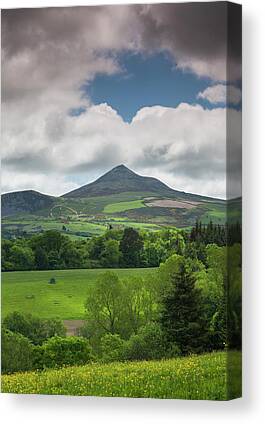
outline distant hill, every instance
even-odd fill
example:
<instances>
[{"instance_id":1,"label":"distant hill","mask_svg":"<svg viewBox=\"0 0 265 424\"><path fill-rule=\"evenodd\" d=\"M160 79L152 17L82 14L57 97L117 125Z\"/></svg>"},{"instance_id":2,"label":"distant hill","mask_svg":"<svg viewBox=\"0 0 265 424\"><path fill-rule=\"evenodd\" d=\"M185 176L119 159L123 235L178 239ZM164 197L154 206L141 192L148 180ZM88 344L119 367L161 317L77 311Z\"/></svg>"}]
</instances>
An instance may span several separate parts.
<instances>
[{"instance_id":1,"label":"distant hill","mask_svg":"<svg viewBox=\"0 0 265 424\"><path fill-rule=\"evenodd\" d=\"M34 214L34 212L52 207L56 199L51 196L45 195L33 190L27 190L23 191L20 191L3 194L1 202L2 215L3 217L7 216L16 215L21 213Z\"/></svg>"},{"instance_id":2,"label":"distant hill","mask_svg":"<svg viewBox=\"0 0 265 424\"><path fill-rule=\"evenodd\" d=\"M91 216L108 213L104 208L120 202L131 202L139 199L143 202L134 209L129 205L128 210L123 206L119 215L141 222L146 221L151 222L156 216L160 222L172 223L177 222L179 226L187 226L203 215L206 210L215 210L225 204L223 200L183 192L172 189L158 179L139 175L123 165L119 165L103 175L95 181L63 195L59 197L45 195L33 190L20 191L2 194L2 216L6 217L18 215L37 215L47 217L64 217L72 214L76 215L80 214Z\"/></svg>"},{"instance_id":3,"label":"distant hill","mask_svg":"<svg viewBox=\"0 0 265 424\"><path fill-rule=\"evenodd\" d=\"M158 196L177 197L203 200L201 199L211 199L205 197L174 190L169 187L156 178L143 176L137 174L124 165L119 165L102 176L95 181L63 195L62 198L83 198L101 196L105 196L127 192L149 193Z\"/></svg>"}]
</instances>

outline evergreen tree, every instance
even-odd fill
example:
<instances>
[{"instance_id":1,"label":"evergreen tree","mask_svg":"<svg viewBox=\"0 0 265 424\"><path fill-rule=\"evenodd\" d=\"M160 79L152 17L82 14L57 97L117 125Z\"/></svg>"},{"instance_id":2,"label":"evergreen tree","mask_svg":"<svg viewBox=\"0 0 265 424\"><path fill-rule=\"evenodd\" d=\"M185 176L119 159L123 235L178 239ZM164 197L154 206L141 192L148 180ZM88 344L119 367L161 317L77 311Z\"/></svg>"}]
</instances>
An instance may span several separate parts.
<instances>
[{"instance_id":1,"label":"evergreen tree","mask_svg":"<svg viewBox=\"0 0 265 424\"><path fill-rule=\"evenodd\" d=\"M161 324L169 344L177 345L182 354L196 353L205 350L207 335L205 314L200 290L195 287L195 280L184 259L182 258L177 271L171 274L171 278L172 288L163 296L162 303Z\"/></svg>"}]
</instances>

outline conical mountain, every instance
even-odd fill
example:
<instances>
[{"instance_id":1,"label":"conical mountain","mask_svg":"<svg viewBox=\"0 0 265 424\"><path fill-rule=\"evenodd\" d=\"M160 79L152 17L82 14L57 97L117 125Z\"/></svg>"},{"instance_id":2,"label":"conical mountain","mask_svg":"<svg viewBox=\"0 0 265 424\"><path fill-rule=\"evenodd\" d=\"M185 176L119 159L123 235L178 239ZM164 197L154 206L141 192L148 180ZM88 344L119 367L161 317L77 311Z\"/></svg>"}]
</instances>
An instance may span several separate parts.
<instances>
[{"instance_id":1,"label":"conical mountain","mask_svg":"<svg viewBox=\"0 0 265 424\"><path fill-rule=\"evenodd\" d=\"M177 192L170 188L165 184L155 178L151 177L140 176L122 164L112 169L92 183L83 186L75 190L65 194L63 197L74 198L83 198L93 196L104 196L113 194L117 194L125 192L139 192L152 193L159 195L169 196L181 192Z\"/></svg>"}]
</instances>

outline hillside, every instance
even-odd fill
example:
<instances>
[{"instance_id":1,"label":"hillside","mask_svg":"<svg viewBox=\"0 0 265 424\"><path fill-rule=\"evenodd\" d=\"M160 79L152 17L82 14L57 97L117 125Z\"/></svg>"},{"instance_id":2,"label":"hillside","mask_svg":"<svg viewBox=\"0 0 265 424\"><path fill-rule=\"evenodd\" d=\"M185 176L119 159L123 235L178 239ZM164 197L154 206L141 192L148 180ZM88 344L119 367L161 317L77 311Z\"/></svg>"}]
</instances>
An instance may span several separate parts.
<instances>
[{"instance_id":1,"label":"hillside","mask_svg":"<svg viewBox=\"0 0 265 424\"><path fill-rule=\"evenodd\" d=\"M183 192L172 189L157 179L152 177L140 176L122 164L112 169L95 181L63 195L64 198L83 198L100 196L104 196L123 193L125 192L142 193L149 193L158 196L175 197L177 196L181 198L203 199L204 197Z\"/></svg>"},{"instance_id":2,"label":"hillside","mask_svg":"<svg viewBox=\"0 0 265 424\"><path fill-rule=\"evenodd\" d=\"M51 208L55 201L54 197L43 194L33 190L27 190L25 191L20 191L3 194L1 203L2 217L15 215L22 214L33 214L40 210L47 209Z\"/></svg>"},{"instance_id":3,"label":"hillside","mask_svg":"<svg viewBox=\"0 0 265 424\"><path fill-rule=\"evenodd\" d=\"M7 238L27 236L51 229L55 229L67 234L72 237L90 237L96 234L103 234L109 226L121 228L125 226L148 230L155 230L163 226L173 226L179 228L191 227L198 220L205 224L211 220L215 223L223 225L227 220L227 208L226 201L188 193L172 189L158 179L139 175L123 165L119 165L100 177L95 181L59 197L53 197L31 190L9 193L2 195L2 237ZM234 205L230 220L238 221L238 213Z\"/></svg>"}]
</instances>

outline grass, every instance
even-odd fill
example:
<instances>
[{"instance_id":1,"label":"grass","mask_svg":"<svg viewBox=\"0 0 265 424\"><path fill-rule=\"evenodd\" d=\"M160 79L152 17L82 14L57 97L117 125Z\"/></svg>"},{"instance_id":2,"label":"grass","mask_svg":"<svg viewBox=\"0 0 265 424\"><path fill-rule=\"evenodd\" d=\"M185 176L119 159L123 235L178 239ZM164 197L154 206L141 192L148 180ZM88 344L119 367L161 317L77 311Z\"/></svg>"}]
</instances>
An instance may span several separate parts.
<instances>
[{"instance_id":1,"label":"grass","mask_svg":"<svg viewBox=\"0 0 265 424\"><path fill-rule=\"evenodd\" d=\"M130 220L126 217L116 217L109 215L106 219L106 217L99 219L94 218L92 222L83 217L76 219L71 219L70 223L65 223L59 220L52 218L43 218L37 217L33 219L25 218L20 220L16 219L4 219L2 225L2 231L9 231L14 233L18 230L25 232L31 235L35 233L40 233L41 231L54 230L60 231L61 233L70 237L73 239L80 239L93 236L98 236L103 235L108 228L109 224L113 225L114 224L123 227L128 226L139 229L154 230L160 228L155 224L144 222L135 222ZM66 231L62 230L64 225L66 227ZM135 203L140 201L128 202L129 203ZM126 201L121 203L127 203Z\"/></svg>"},{"instance_id":2,"label":"grass","mask_svg":"<svg viewBox=\"0 0 265 424\"><path fill-rule=\"evenodd\" d=\"M128 202L140 200L151 195L150 193L146 192L124 192L124 193L86 198L82 199L63 199L65 206L70 207L79 212L86 213L92 215L102 213L105 207L110 204L115 204L121 202Z\"/></svg>"},{"instance_id":3,"label":"grass","mask_svg":"<svg viewBox=\"0 0 265 424\"><path fill-rule=\"evenodd\" d=\"M71 221L65 224L62 222L55 219L44 218L44 219L37 218L36 220L29 220L25 219L20 221L10 221L4 220L3 223L6 229L12 229L20 228L27 232L34 232L34 229L41 227L41 229L46 231L49 230L56 230L64 232L61 227L65 226L68 231L75 232L85 232L93 234L103 233L106 229L106 225L97 223L88 222L81 220ZM67 232L64 233L67 234Z\"/></svg>"},{"instance_id":4,"label":"grass","mask_svg":"<svg viewBox=\"0 0 265 424\"><path fill-rule=\"evenodd\" d=\"M109 214L114 213L121 212L132 209L138 209L144 207L145 207L145 205L142 200L133 200L135 201L121 202L120 202L109 204L103 208L105 209L102 211Z\"/></svg>"},{"instance_id":5,"label":"grass","mask_svg":"<svg viewBox=\"0 0 265 424\"><path fill-rule=\"evenodd\" d=\"M233 355L234 367L234 392L229 395L227 384L227 352L218 352L204 355L158 361L149 361L103 364L96 363L80 367L74 367L38 372L19 373L2 377L2 393L15 393L46 394L89 396L98 396L181 399L226 400L230 397L240 396L241 388L241 360L239 352L232 352L228 355Z\"/></svg>"},{"instance_id":6,"label":"grass","mask_svg":"<svg viewBox=\"0 0 265 424\"><path fill-rule=\"evenodd\" d=\"M31 313L42 318L53 318L57 317L64 320L69 319L83 319L85 311L84 305L89 289L96 281L99 275L106 271L106 269L80 269L78 270L29 271L13 272L2 273L2 317L14 311L25 313ZM141 276L154 272L152 269L112 269L121 278L125 278L130 275ZM55 285L49 284L49 281L53 277L57 280Z\"/></svg>"}]
</instances>

